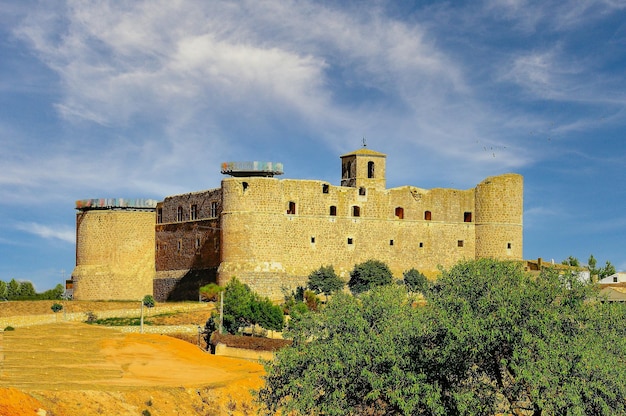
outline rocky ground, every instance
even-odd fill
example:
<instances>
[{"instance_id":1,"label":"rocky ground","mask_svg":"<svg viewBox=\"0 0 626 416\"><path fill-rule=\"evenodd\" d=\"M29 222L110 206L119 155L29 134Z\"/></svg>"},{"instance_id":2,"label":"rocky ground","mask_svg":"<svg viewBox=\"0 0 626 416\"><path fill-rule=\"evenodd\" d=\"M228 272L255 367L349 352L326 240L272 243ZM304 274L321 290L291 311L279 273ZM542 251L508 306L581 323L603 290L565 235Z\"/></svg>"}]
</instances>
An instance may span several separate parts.
<instances>
[{"instance_id":1,"label":"rocky ground","mask_svg":"<svg viewBox=\"0 0 626 416\"><path fill-rule=\"evenodd\" d=\"M250 391L262 385L263 366L255 362L211 355L189 343L169 336L148 334L124 334L113 329L80 323L62 322L56 324L17 328L13 331L0 332L0 415L51 415L56 416L93 415L253 415L257 410ZM39 302L29 305L13 301L9 313L5 303L0 304L0 316L5 313L34 314L48 313L50 306ZM205 321L207 317L190 312L176 317L168 316L166 325L188 323L190 319ZM120 309L114 302L102 302L107 309ZM95 304L79 305L87 310L98 310ZM70 302L69 307L78 308L78 303Z\"/></svg>"}]
</instances>

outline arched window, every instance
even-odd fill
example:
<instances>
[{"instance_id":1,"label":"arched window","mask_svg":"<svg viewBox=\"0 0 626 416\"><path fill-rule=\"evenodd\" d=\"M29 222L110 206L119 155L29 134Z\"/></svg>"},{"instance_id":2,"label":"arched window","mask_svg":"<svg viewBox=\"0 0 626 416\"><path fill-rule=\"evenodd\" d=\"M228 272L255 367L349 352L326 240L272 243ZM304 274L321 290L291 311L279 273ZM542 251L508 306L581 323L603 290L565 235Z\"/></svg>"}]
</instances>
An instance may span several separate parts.
<instances>
[{"instance_id":1,"label":"arched window","mask_svg":"<svg viewBox=\"0 0 626 416\"><path fill-rule=\"evenodd\" d=\"M183 220L183 210L182 206L179 206L177 209L177 221L179 221L179 222Z\"/></svg>"},{"instance_id":2,"label":"arched window","mask_svg":"<svg viewBox=\"0 0 626 416\"><path fill-rule=\"evenodd\" d=\"M289 207L287 211L287 214L294 215L296 214L296 203L292 201L289 202Z\"/></svg>"},{"instance_id":3,"label":"arched window","mask_svg":"<svg viewBox=\"0 0 626 416\"><path fill-rule=\"evenodd\" d=\"M404 209L401 207L396 207L395 210L395 217L398 219L404 219Z\"/></svg>"},{"instance_id":4,"label":"arched window","mask_svg":"<svg viewBox=\"0 0 626 416\"><path fill-rule=\"evenodd\" d=\"M424 220L429 221L431 220L432 216L431 211L425 211L424 214Z\"/></svg>"},{"instance_id":5,"label":"arched window","mask_svg":"<svg viewBox=\"0 0 626 416\"><path fill-rule=\"evenodd\" d=\"M355 217L360 217L360 207L358 206L353 206L352 209L352 216Z\"/></svg>"},{"instance_id":6,"label":"arched window","mask_svg":"<svg viewBox=\"0 0 626 416\"><path fill-rule=\"evenodd\" d=\"M368 178L374 178L375 176L375 165L373 161L369 161L368 164Z\"/></svg>"},{"instance_id":7,"label":"arched window","mask_svg":"<svg viewBox=\"0 0 626 416\"><path fill-rule=\"evenodd\" d=\"M330 216L336 216L337 214L337 207L335 206L330 206L329 213Z\"/></svg>"}]
</instances>

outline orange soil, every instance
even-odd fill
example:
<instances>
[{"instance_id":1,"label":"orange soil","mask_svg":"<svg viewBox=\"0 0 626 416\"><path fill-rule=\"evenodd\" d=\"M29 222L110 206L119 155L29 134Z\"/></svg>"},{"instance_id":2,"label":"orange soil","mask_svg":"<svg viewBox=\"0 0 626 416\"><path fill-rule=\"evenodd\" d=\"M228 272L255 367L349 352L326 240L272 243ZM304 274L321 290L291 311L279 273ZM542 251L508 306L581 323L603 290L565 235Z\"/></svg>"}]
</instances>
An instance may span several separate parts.
<instances>
[{"instance_id":1,"label":"orange soil","mask_svg":"<svg viewBox=\"0 0 626 416\"><path fill-rule=\"evenodd\" d=\"M263 366L254 362L211 355L188 343L168 336L148 334L123 334L118 331L76 323L62 323L28 328L20 328L10 332L0 333L0 353L5 358L0 357L0 416L37 415L39 408L45 410L48 416L107 414L128 415L148 414L153 415L251 415L256 413L250 390L259 388L262 384Z\"/></svg>"}]
</instances>

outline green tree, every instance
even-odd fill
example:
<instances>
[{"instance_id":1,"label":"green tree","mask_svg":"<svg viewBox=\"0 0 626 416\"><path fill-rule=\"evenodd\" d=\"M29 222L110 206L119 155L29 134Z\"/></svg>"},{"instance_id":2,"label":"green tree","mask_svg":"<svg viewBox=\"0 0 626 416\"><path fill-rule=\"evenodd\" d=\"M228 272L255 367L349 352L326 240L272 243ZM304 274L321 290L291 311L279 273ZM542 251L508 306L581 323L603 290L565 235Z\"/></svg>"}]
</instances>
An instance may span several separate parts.
<instances>
[{"instance_id":1,"label":"green tree","mask_svg":"<svg viewBox=\"0 0 626 416\"><path fill-rule=\"evenodd\" d=\"M597 261L593 255L594 254L590 254L590 256L588 260L588 264L589 270L591 277L599 275L598 274L598 270L596 269Z\"/></svg>"},{"instance_id":2,"label":"green tree","mask_svg":"<svg viewBox=\"0 0 626 416\"><path fill-rule=\"evenodd\" d=\"M271 415L281 409L283 414L322 415L409 414L420 406L416 404L422 400L419 393L426 382L412 368L413 334L418 310L412 307L403 288L392 285L375 288L358 298L345 293L337 293L321 312L304 314L291 321L288 333L293 339L293 347L282 349L277 352L275 360L266 363L265 385L258 391L257 398Z\"/></svg>"},{"instance_id":3,"label":"green tree","mask_svg":"<svg viewBox=\"0 0 626 416\"><path fill-rule=\"evenodd\" d=\"M421 292L427 289L429 282L425 275L413 268L412 269L405 271L403 275L404 282L408 290L412 292Z\"/></svg>"},{"instance_id":4,"label":"green tree","mask_svg":"<svg viewBox=\"0 0 626 416\"><path fill-rule=\"evenodd\" d=\"M580 263L578 259L576 257L570 256L568 258L562 261L562 264L565 265L576 267L580 267Z\"/></svg>"},{"instance_id":5,"label":"green tree","mask_svg":"<svg viewBox=\"0 0 626 416\"><path fill-rule=\"evenodd\" d=\"M610 261L606 261L605 266L599 269L598 274L599 279L602 279L606 277L616 273L616 269L615 268Z\"/></svg>"},{"instance_id":6,"label":"green tree","mask_svg":"<svg viewBox=\"0 0 626 416\"><path fill-rule=\"evenodd\" d=\"M20 291L20 283L18 282L13 278L9 282L7 286L7 299L10 300L14 300L18 299Z\"/></svg>"},{"instance_id":7,"label":"green tree","mask_svg":"<svg viewBox=\"0 0 626 416\"><path fill-rule=\"evenodd\" d=\"M283 328L284 324L284 317L281 306L273 305L269 299L260 297L247 286L234 277L226 286L224 292L224 328L231 333L236 333L241 326L253 325L258 324L267 329L279 330Z\"/></svg>"},{"instance_id":8,"label":"green tree","mask_svg":"<svg viewBox=\"0 0 626 416\"><path fill-rule=\"evenodd\" d=\"M30 281L25 281L20 283L17 298L20 299L34 299L38 296L33 285Z\"/></svg>"},{"instance_id":9,"label":"green tree","mask_svg":"<svg viewBox=\"0 0 626 416\"><path fill-rule=\"evenodd\" d=\"M8 298L7 297L7 283L3 281L0 280L0 300Z\"/></svg>"},{"instance_id":10,"label":"green tree","mask_svg":"<svg viewBox=\"0 0 626 416\"><path fill-rule=\"evenodd\" d=\"M275 360L266 364L266 384L258 393L258 399L270 413L279 410L285 413L339 415L363 414L486 415L498 413L540 415L626 414L626 368L623 364L623 353L626 349L626 306L619 304L586 302L595 295L594 286L580 282L572 273L560 273L556 268L546 270L538 277L524 271L519 263L483 259L459 263L446 272L424 293L428 301L424 307L414 307L410 295L394 285L374 288L358 298L338 293L319 314L305 314L291 322L292 347L279 351Z\"/></svg>"},{"instance_id":11,"label":"green tree","mask_svg":"<svg viewBox=\"0 0 626 416\"><path fill-rule=\"evenodd\" d=\"M383 262L376 260L369 260L367 261L356 265L350 274L350 278L348 285L353 294L358 294L364 292L378 286L386 285L392 283L393 276L388 266Z\"/></svg>"},{"instance_id":12,"label":"green tree","mask_svg":"<svg viewBox=\"0 0 626 416\"><path fill-rule=\"evenodd\" d=\"M151 308L155 306L155 300L153 296L151 295L145 295L142 301L143 305L149 308Z\"/></svg>"},{"instance_id":13,"label":"green tree","mask_svg":"<svg viewBox=\"0 0 626 416\"><path fill-rule=\"evenodd\" d=\"M317 293L323 293L328 300L328 295L342 290L346 283L337 276L332 265L327 266L323 266L309 274L308 278L307 287Z\"/></svg>"}]
</instances>

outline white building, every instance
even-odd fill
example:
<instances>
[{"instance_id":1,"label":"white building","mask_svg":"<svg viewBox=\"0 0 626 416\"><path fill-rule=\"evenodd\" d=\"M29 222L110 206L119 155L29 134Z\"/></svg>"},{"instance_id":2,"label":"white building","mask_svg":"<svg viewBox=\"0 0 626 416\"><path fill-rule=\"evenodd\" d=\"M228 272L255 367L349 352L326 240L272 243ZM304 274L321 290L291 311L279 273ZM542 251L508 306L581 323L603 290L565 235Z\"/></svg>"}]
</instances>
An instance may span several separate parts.
<instances>
[{"instance_id":1,"label":"white building","mask_svg":"<svg viewBox=\"0 0 626 416\"><path fill-rule=\"evenodd\" d=\"M609 284L622 283L626 283L626 272L617 272L598 281L599 284Z\"/></svg>"}]
</instances>

